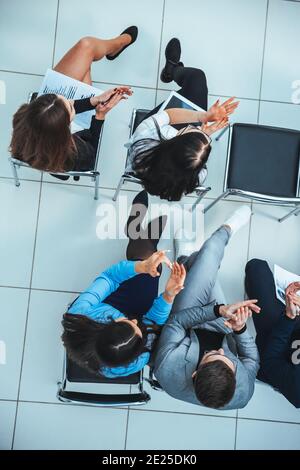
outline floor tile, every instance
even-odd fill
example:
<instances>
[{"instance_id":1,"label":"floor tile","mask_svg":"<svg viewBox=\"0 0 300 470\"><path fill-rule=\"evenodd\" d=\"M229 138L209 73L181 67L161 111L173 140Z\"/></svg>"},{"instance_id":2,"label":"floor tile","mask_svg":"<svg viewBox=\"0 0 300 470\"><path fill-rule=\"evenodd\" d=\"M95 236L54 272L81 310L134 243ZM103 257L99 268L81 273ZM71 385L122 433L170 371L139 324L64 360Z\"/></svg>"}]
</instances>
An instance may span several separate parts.
<instances>
[{"instance_id":1,"label":"floor tile","mask_svg":"<svg viewBox=\"0 0 300 470\"><path fill-rule=\"evenodd\" d=\"M120 449L124 448L127 414L127 410L98 408L94 407L65 405L57 405L25 403L20 403L18 412L15 441L14 446L14 450L79 450Z\"/></svg>"},{"instance_id":2,"label":"floor tile","mask_svg":"<svg viewBox=\"0 0 300 470\"><path fill-rule=\"evenodd\" d=\"M1 105L0 106L1 133L0 150L1 154L0 163L0 176L9 177L13 176L11 168L7 158L11 155L8 151L10 143L12 131L12 119L14 114L20 106L28 101L29 94L39 89L42 77L12 73L0 72L0 80L3 80L6 86L6 103ZM42 179L39 171L28 169L23 167L18 170L19 178L38 180ZM0 61L0 69L1 67L1 59Z\"/></svg>"},{"instance_id":3,"label":"floor tile","mask_svg":"<svg viewBox=\"0 0 300 470\"><path fill-rule=\"evenodd\" d=\"M186 66L197 67L203 69L207 76L209 93L258 99L259 95L261 69L262 65L263 43L267 2L259 0L248 2L241 2L237 0L228 0L224 2L220 0L191 0L188 6L183 2L176 2L175 6L173 1L167 0L165 9L162 46L161 54L160 71L164 64L164 52L167 42L177 34L182 46L182 60ZM212 24L217 25L216 29L217 33L212 34ZM168 87L159 82L161 88ZM208 42L204 38L209 38Z\"/></svg>"},{"instance_id":4,"label":"floor tile","mask_svg":"<svg viewBox=\"0 0 300 470\"><path fill-rule=\"evenodd\" d=\"M285 397L268 385L261 382L257 381L254 396L246 407L238 411L238 416L241 418L254 418L258 419L280 421L296 423L300 423L300 410L295 408L293 405L288 402Z\"/></svg>"},{"instance_id":5,"label":"floor tile","mask_svg":"<svg viewBox=\"0 0 300 470\"><path fill-rule=\"evenodd\" d=\"M222 418L186 415L171 413L164 413L137 411L131 410L129 416L127 442L126 449L145 449L145 444L149 450L161 450L170 449L174 450L185 449L224 449L228 450L234 448L235 426L236 419L230 418ZM145 428L145 423L147 423L147 437L140 430Z\"/></svg>"},{"instance_id":6,"label":"floor tile","mask_svg":"<svg viewBox=\"0 0 300 470\"><path fill-rule=\"evenodd\" d=\"M294 254L298 252L299 242L300 218L293 216L281 223L276 220L289 212L290 208L284 207L274 206L263 204L253 204L253 212L254 214L252 219L249 252L249 259L254 258L258 258L268 260L272 269L274 264L278 264L286 269L295 273L300 273L300 263L299 258Z\"/></svg>"},{"instance_id":7,"label":"floor tile","mask_svg":"<svg viewBox=\"0 0 300 470\"><path fill-rule=\"evenodd\" d=\"M113 191L101 190L99 202L93 200L91 188L80 187L55 184L44 184L43 188L38 232L33 280L33 286L38 288L79 292L87 287L92 280L104 269L114 263L124 259L127 242L123 231L126 221L126 210L134 196L132 192L124 191L116 206L112 201ZM116 233L111 234L115 239L100 240L97 236L96 230L102 222L106 220L108 214L113 213L115 207L120 208L120 236L125 237L120 240ZM115 220L112 215L111 220Z\"/></svg>"},{"instance_id":8,"label":"floor tile","mask_svg":"<svg viewBox=\"0 0 300 470\"><path fill-rule=\"evenodd\" d=\"M35 182L22 181L21 187L17 188L14 185L12 180L6 179L0 179L0 200L5 202L1 208L0 231L0 285L5 286L28 287L30 282L32 262L39 196L40 184Z\"/></svg>"},{"instance_id":9,"label":"floor tile","mask_svg":"<svg viewBox=\"0 0 300 470\"><path fill-rule=\"evenodd\" d=\"M136 0L130 0L125 3L117 0L113 0L105 5L105 15L97 0L87 0L84 4L79 0L61 0L60 5L55 54L56 63L66 52L71 47L83 36L93 36L107 39L115 37L130 25L138 25L139 33L136 43L129 48L114 61L104 60L93 65L92 78L96 81L152 87L156 86L158 62L159 58L159 45L162 23L163 0L154 0L150 3L143 3ZM71 11L77 14L72 16L72 22L69 21Z\"/></svg>"},{"instance_id":10,"label":"floor tile","mask_svg":"<svg viewBox=\"0 0 300 470\"><path fill-rule=\"evenodd\" d=\"M0 429L0 450L11 450L12 444L14 425L16 409L16 402L4 401L0 401L0 420L1 424Z\"/></svg>"},{"instance_id":11,"label":"floor tile","mask_svg":"<svg viewBox=\"0 0 300 470\"><path fill-rule=\"evenodd\" d=\"M224 258L222 262L219 274L219 280L223 289L227 302L232 303L239 300L243 300L244 296L244 271L247 260L247 256L249 232L249 225L244 227L235 235L231 238L225 252ZM219 226L223 224L228 217L239 207L241 206L241 202L220 202L205 214L205 237L208 238Z\"/></svg>"},{"instance_id":12,"label":"floor tile","mask_svg":"<svg viewBox=\"0 0 300 470\"><path fill-rule=\"evenodd\" d=\"M292 104L265 102L262 101L260 105L259 124L267 125L286 128L299 130L300 114L300 106Z\"/></svg>"},{"instance_id":13,"label":"floor tile","mask_svg":"<svg viewBox=\"0 0 300 470\"><path fill-rule=\"evenodd\" d=\"M31 295L28 324L21 383L20 396L21 400L50 402L57 403L56 395L57 391L57 382L62 379L62 372L64 351L60 336L62 332L61 323L63 313L65 312L68 304L75 298L75 294L55 292L33 291ZM72 391L96 393L129 393L129 386L117 386L76 384L68 384L67 390ZM41 311L43 312L43 321L40 321ZM48 344L45 348L45 340Z\"/></svg>"},{"instance_id":14,"label":"floor tile","mask_svg":"<svg viewBox=\"0 0 300 470\"><path fill-rule=\"evenodd\" d=\"M238 421L236 449L239 450L300 450L300 425L270 422L246 420L239 419Z\"/></svg>"},{"instance_id":15,"label":"floor tile","mask_svg":"<svg viewBox=\"0 0 300 470\"><path fill-rule=\"evenodd\" d=\"M0 288L0 295L2 307L2 314L0 317L0 341L4 343L5 347L6 364L0 363L0 399L9 399L13 400L17 399L18 390L20 375L23 346L28 299L29 291L21 289Z\"/></svg>"},{"instance_id":16,"label":"floor tile","mask_svg":"<svg viewBox=\"0 0 300 470\"><path fill-rule=\"evenodd\" d=\"M0 41L1 45L0 58L0 69L27 73L44 74L47 68L52 66L52 61L58 0L49 0L43 3L38 0L26 0L21 2L17 0L12 0L8 2L1 2L0 33Z\"/></svg>"},{"instance_id":17,"label":"floor tile","mask_svg":"<svg viewBox=\"0 0 300 470\"><path fill-rule=\"evenodd\" d=\"M299 28L300 16L300 3L291 1L271 0L269 4L268 18L264 62L261 98L265 100L292 102L292 95L294 91L292 85L295 80L298 80L298 91L300 86L300 65L297 59L299 52L298 46L300 39L300 32Z\"/></svg>"}]
</instances>

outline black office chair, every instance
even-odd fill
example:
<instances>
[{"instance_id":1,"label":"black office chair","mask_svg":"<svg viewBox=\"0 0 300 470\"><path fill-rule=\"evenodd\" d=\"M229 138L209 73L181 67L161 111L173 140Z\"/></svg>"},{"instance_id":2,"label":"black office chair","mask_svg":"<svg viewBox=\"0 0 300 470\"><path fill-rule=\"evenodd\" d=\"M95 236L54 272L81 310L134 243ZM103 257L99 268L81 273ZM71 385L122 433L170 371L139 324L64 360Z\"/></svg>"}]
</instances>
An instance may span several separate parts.
<instances>
[{"instance_id":1,"label":"black office chair","mask_svg":"<svg viewBox=\"0 0 300 470\"><path fill-rule=\"evenodd\" d=\"M94 168L94 169L87 171L80 171L58 172L48 172L52 175L60 176L64 177L67 176L74 177L74 181L78 181L80 177L90 177L94 183L94 199L98 201L99 195L99 182L100 174L97 170L99 154L102 135L103 127L102 127L99 139ZM15 183L15 186L19 187L21 183L18 176L18 170L20 167L29 168L33 169L30 165L17 159L13 157L8 157L11 166ZM29 103L36 99L39 93L35 92L29 95L28 101Z\"/></svg>"},{"instance_id":2,"label":"black office chair","mask_svg":"<svg viewBox=\"0 0 300 470\"><path fill-rule=\"evenodd\" d=\"M120 377L115 379L107 378L101 375L95 375L82 368L69 359L65 353L63 376L61 382L58 382L58 389L57 396L58 400L65 403L78 404L87 404L97 406L108 406L112 407L117 406L142 405L147 403L151 398L149 394L143 390L143 371L141 371L126 377ZM67 390L69 383L75 383L79 385L84 383L93 384L98 384L101 389L101 385L108 384L116 387L116 393L93 393ZM121 385L125 385L138 387L139 393L118 393L117 388Z\"/></svg>"},{"instance_id":3,"label":"black office chair","mask_svg":"<svg viewBox=\"0 0 300 470\"><path fill-rule=\"evenodd\" d=\"M125 170L121 177L113 198L113 201L116 201L122 187L125 182L130 182L138 184L142 186L143 184L141 180L133 173L135 172L130 172L126 171L129 161L129 152L127 152L127 156L125 166ZM140 123L141 123L150 111L146 109L133 109L131 120L129 125L130 133L129 137L131 137ZM199 187L195 190L197 197L198 195L197 203L199 203L205 195L212 188L208 187Z\"/></svg>"},{"instance_id":4,"label":"black office chair","mask_svg":"<svg viewBox=\"0 0 300 470\"><path fill-rule=\"evenodd\" d=\"M282 222L293 214L297 215L300 211L299 179L300 175L300 131L253 124L236 123L229 127L226 168L223 193L205 208L205 213L220 200L230 196L240 196L262 202L288 206L295 205L294 209L278 221Z\"/></svg>"}]
</instances>

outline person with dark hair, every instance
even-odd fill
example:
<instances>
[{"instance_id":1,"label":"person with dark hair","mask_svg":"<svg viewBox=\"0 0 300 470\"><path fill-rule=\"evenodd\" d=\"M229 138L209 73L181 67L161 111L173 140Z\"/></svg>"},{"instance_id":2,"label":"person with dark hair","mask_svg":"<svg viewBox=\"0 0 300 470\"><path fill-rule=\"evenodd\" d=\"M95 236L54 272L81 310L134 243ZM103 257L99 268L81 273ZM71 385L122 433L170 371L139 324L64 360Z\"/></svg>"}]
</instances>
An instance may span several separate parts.
<instances>
[{"instance_id":1,"label":"person with dark hair","mask_svg":"<svg viewBox=\"0 0 300 470\"><path fill-rule=\"evenodd\" d=\"M222 410L242 408L246 406L253 394L256 375L259 367L259 357L255 342L247 330L246 322L253 312L259 313L260 309L256 304L256 299L249 300L227 305L221 288L217 280L218 271L229 239L242 227L249 223L251 212L249 206L242 206L206 241L200 250L197 240L192 244L184 241L181 236L175 238L178 262L183 264L187 270L185 289L176 297L170 317L163 329L156 349L154 373L162 388L174 398L195 404Z\"/></svg>"},{"instance_id":2,"label":"person with dark hair","mask_svg":"<svg viewBox=\"0 0 300 470\"><path fill-rule=\"evenodd\" d=\"M259 301L262 310L260 315L253 318L257 334L256 342L261 358L261 365L258 375L258 379L269 384L285 396L287 400L297 408L300 408L300 298L298 294L300 290L300 282L293 282L287 288L285 294L286 306L277 299L273 274L267 262L259 259L251 259L246 266L246 275L245 282L247 294L254 295Z\"/></svg>"},{"instance_id":3,"label":"person with dark hair","mask_svg":"<svg viewBox=\"0 0 300 470\"><path fill-rule=\"evenodd\" d=\"M142 229L141 224L147 212L148 196L144 190L135 197L126 229L129 240L127 251L127 260L114 265L99 275L86 291L76 299L65 314L62 322L64 330L62 339L68 355L72 361L89 370L112 378L129 375L142 369L148 362L162 326L168 318L174 298L183 288L185 277L185 269L177 263L171 264L164 251L157 251L157 245L166 223L166 216L161 216L149 223L147 229ZM163 293L158 296L159 276L162 262L171 268L171 273Z\"/></svg>"},{"instance_id":4,"label":"person with dark hair","mask_svg":"<svg viewBox=\"0 0 300 470\"><path fill-rule=\"evenodd\" d=\"M63 95L53 94L43 94L28 104L24 104L18 109L13 118L13 129L10 150L13 157L27 163L33 168L49 172L86 171L94 169L100 133L107 113L122 100L133 94L129 86L120 86L109 90L101 94L90 98L76 100L66 99ZM137 26L131 26L114 39L105 40L92 37L85 37L81 39L70 49L56 66L54 70L65 75L91 85L91 66L93 62L101 60L105 55L108 60L116 59L122 51L135 42L138 32ZM71 125L75 115L90 110L95 110L95 115L91 120L90 128L81 130L72 134ZM61 175L59 179L68 179L68 175Z\"/></svg>"},{"instance_id":5,"label":"person with dark hair","mask_svg":"<svg viewBox=\"0 0 300 470\"><path fill-rule=\"evenodd\" d=\"M180 41L174 37L168 44L165 51L166 63L161 74L161 80L166 83L174 81L181 87L177 92L204 110L205 111L197 111L181 108L166 109L160 112L162 103L149 113L137 128L126 146L129 150L129 155L127 171L132 172L142 181L144 187L149 193L170 201L179 201L182 196L193 192L197 186L202 185L207 175L206 163L211 152L211 134L227 126L229 115L235 111L239 103L232 98L221 104L219 100L207 111L208 91L205 74L201 69L186 67L180 62L181 50Z\"/></svg>"}]
</instances>

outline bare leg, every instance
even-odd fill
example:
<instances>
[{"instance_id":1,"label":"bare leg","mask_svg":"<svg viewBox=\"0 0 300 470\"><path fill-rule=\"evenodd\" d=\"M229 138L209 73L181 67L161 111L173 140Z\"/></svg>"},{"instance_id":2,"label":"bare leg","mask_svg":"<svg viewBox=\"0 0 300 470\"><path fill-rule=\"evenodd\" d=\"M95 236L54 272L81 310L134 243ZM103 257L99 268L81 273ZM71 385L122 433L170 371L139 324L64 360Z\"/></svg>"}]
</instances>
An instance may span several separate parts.
<instances>
[{"instance_id":1,"label":"bare leg","mask_svg":"<svg viewBox=\"0 0 300 470\"><path fill-rule=\"evenodd\" d=\"M90 72L91 68L91 64L95 61L101 60L106 55L114 55L125 45L129 44L131 40L131 36L127 34L124 34L113 39L107 40L100 39L93 37L85 37L79 40L64 56L54 68L55 71L62 73L75 79L89 83L85 80L91 80Z\"/></svg>"},{"instance_id":2,"label":"bare leg","mask_svg":"<svg viewBox=\"0 0 300 470\"><path fill-rule=\"evenodd\" d=\"M91 72L90 68L89 70L86 74L82 81L85 83L89 85L92 85Z\"/></svg>"}]
</instances>

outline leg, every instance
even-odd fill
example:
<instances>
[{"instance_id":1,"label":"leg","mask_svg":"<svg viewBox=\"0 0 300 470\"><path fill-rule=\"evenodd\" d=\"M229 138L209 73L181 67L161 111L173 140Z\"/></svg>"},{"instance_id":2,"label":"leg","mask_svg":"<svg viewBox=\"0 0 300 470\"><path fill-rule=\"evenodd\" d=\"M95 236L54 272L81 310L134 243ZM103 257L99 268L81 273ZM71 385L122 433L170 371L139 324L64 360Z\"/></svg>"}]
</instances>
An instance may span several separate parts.
<instances>
[{"instance_id":1,"label":"leg","mask_svg":"<svg viewBox=\"0 0 300 470\"><path fill-rule=\"evenodd\" d=\"M257 259L253 259L246 264L246 272L245 285L247 294L249 298L258 299L258 304L262 309L259 315L253 315L253 318L257 334L256 341L260 353L263 351L266 339L274 326L282 316L284 312L284 306L276 297L275 285L273 275L266 261Z\"/></svg>"},{"instance_id":2,"label":"leg","mask_svg":"<svg viewBox=\"0 0 300 470\"><path fill-rule=\"evenodd\" d=\"M104 56L117 53L123 46L130 43L131 38L128 34L124 34L113 39L107 40L100 39L93 37L85 37L79 40L64 56L54 68L54 70L64 74L80 81L88 80L90 77L90 71L92 63L95 61L101 60Z\"/></svg>"},{"instance_id":3,"label":"leg","mask_svg":"<svg viewBox=\"0 0 300 470\"><path fill-rule=\"evenodd\" d=\"M207 110L208 92L205 73L199 69L180 66L176 66L174 73L174 79L177 84L182 87L177 92L205 110ZM158 104L152 111L147 114L144 119L146 119L152 115L158 112L163 103ZM176 128L183 127L185 126L185 124L176 126Z\"/></svg>"},{"instance_id":4,"label":"leg","mask_svg":"<svg viewBox=\"0 0 300 470\"><path fill-rule=\"evenodd\" d=\"M186 308L193 307L198 305L202 306L208 303L215 285L219 268L224 255L224 251L230 237L229 232L223 225L205 242L200 251L193 253L189 258L178 258L184 264L188 272L185 285L185 289L176 297L172 311L175 312Z\"/></svg>"}]
</instances>

